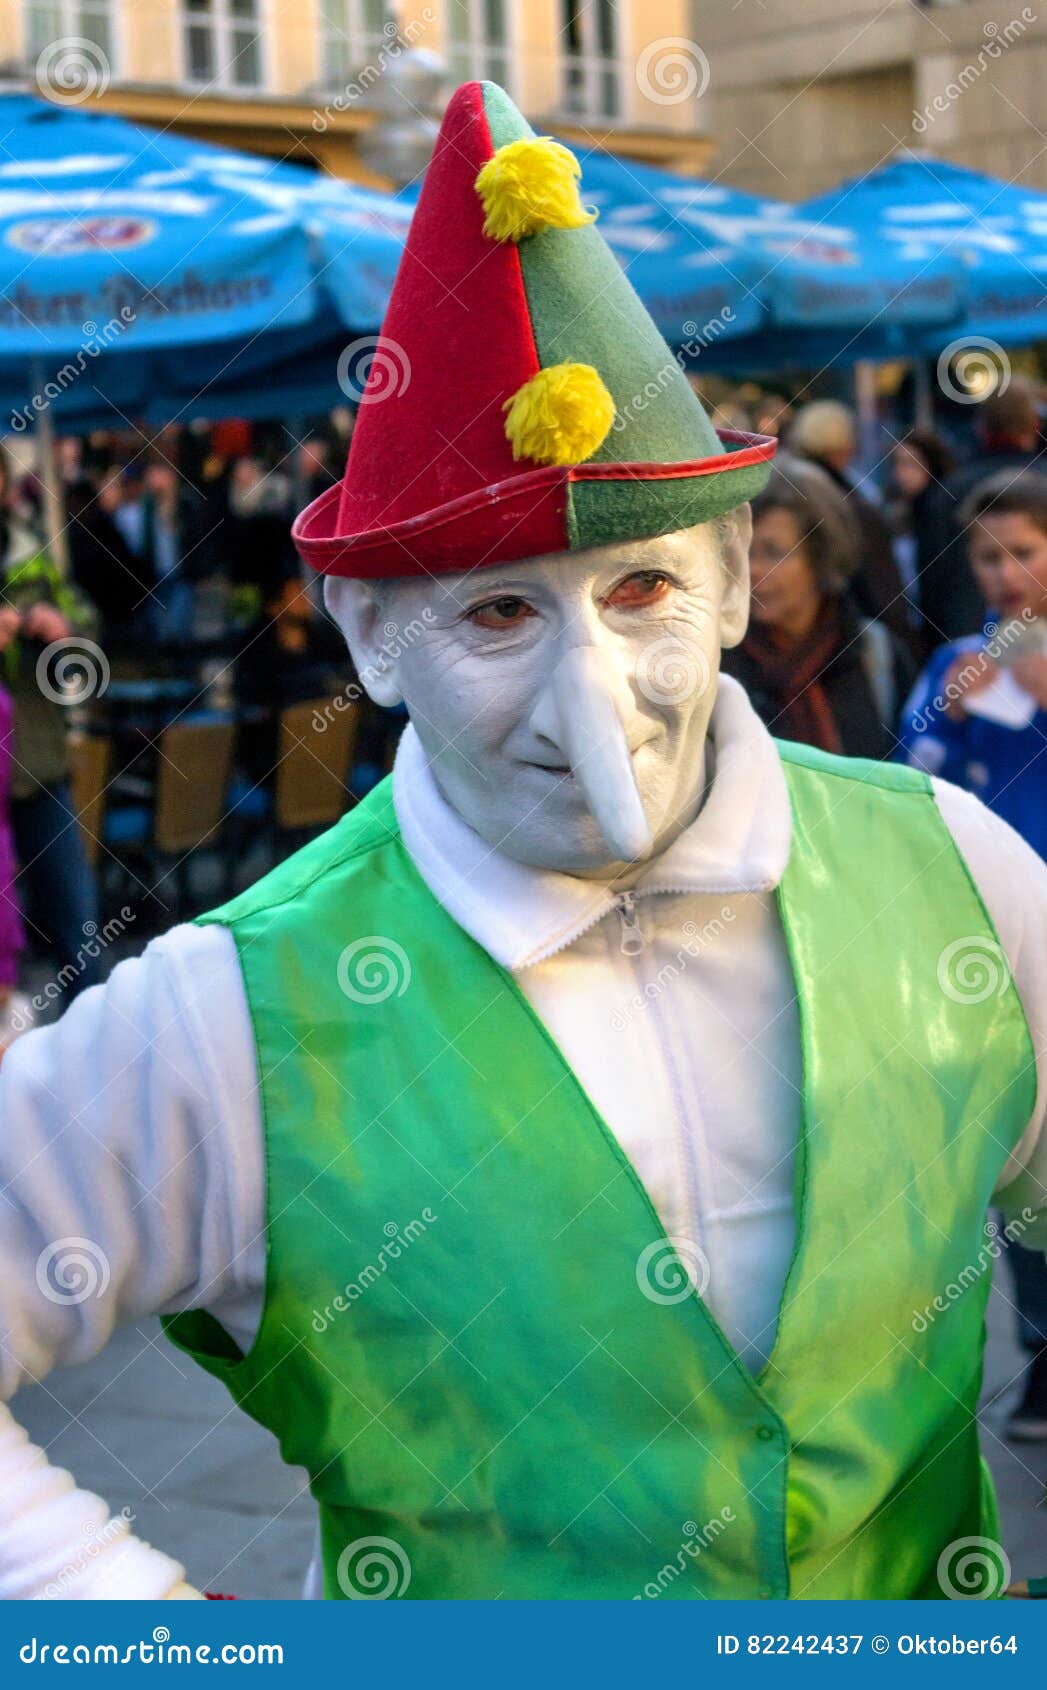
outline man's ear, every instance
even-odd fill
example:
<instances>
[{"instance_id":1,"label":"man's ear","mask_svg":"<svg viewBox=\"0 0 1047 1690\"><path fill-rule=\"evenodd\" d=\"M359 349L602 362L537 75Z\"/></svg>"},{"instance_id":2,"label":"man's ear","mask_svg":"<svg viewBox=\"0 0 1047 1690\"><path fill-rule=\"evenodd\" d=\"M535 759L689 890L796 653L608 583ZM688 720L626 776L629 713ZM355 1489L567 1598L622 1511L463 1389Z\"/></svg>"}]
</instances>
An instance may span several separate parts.
<instances>
[{"instance_id":1,"label":"man's ear","mask_svg":"<svg viewBox=\"0 0 1047 1690\"><path fill-rule=\"evenodd\" d=\"M751 506L747 503L729 512L726 521L726 533L723 545L723 583L720 617L720 637L722 648L736 647L744 637L748 623L750 588L749 553L753 528Z\"/></svg>"},{"instance_id":2,"label":"man's ear","mask_svg":"<svg viewBox=\"0 0 1047 1690\"><path fill-rule=\"evenodd\" d=\"M360 682L373 702L381 707L390 708L403 701L397 685L395 651L390 649L387 629L377 594L368 581L327 576L324 585L325 605L346 640Z\"/></svg>"}]
</instances>

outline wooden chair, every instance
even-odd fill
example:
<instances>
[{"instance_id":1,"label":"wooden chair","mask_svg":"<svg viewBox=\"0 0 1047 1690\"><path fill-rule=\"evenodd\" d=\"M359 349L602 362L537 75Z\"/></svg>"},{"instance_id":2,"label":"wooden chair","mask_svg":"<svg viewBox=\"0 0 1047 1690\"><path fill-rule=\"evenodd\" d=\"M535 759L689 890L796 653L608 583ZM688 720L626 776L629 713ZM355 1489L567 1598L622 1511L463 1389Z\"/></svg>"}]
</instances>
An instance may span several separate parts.
<instances>
[{"instance_id":1,"label":"wooden chair","mask_svg":"<svg viewBox=\"0 0 1047 1690\"><path fill-rule=\"evenodd\" d=\"M348 777L359 726L359 703L341 697L337 702L323 697L286 707L280 714L274 812L277 834L292 835L327 826L337 821L346 808Z\"/></svg>"},{"instance_id":2,"label":"wooden chair","mask_svg":"<svg viewBox=\"0 0 1047 1690\"><path fill-rule=\"evenodd\" d=\"M86 858L93 868L98 864L104 822L105 800L112 754L112 741L102 736L75 732L69 739L70 767L70 785L73 808L81 831Z\"/></svg>"},{"instance_id":3,"label":"wooden chair","mask_svg":"<svg viewBox=\"0 0 1047 1690\"><path fill-rule=\"evenodd\" d=\"M189 718L166 727L158 740L155 799L153 805L133 805L109 812L103 836L113 855L122 863L129 882L128 897L142 896L142 879L130 870L129 860L136 859L143 865L155 887L165 925L185 911L190 899L190 868L193 852L215 840L225 816L235 730L232 720L196 720ZM165 891L168 881L173 885L173 897Z\"/></svg>"}]
</instances>

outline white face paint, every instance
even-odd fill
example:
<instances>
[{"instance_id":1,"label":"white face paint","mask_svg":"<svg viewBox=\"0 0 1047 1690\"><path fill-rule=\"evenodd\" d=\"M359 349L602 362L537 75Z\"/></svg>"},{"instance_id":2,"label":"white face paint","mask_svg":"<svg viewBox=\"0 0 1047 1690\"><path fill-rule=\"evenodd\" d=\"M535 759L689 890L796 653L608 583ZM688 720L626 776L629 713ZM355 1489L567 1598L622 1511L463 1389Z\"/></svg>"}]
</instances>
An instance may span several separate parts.
<instances>
[{"instance_id":1,"label":"white face paint","mask_svg":"<svg viewBox=\"0 0 1047 1690\"><path fill-rule=\"evenodd\" d=\"M661 850L692 820L700 800L705 738L714 698L721 645L736 644L744 632L747 600L748 510L733 512L728 540L710 524L655 539L501 565L458 575L380 583L328 580L328 604L345 634L366 690L382 705L404 699L437 783L458 814L495 849L526 864L584 876L615 878L629 864Z\"/></svg>"}]
</instances>

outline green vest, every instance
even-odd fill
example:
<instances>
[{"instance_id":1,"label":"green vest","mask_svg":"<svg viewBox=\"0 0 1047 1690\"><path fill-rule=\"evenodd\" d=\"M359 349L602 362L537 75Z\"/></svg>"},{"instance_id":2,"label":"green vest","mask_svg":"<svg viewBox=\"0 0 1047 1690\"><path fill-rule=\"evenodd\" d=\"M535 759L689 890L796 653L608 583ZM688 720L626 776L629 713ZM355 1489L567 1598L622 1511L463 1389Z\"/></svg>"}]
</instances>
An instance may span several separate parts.
<instances>
[{"instance_id":1,"label":"green vest","mask_svg":"<svg viewBox=\"0 0 1047 1690\"><path fill-rule=\"evenodd\" d=\"M1003 970L990 989L972 987L969 952L1000 969L993 928L921 774L780 746L794 814L793 847L778 898L797 989L803 1049L803 1124L796 1171L796 1241L769 1365L752 1378L683 1272L640 1179L514 981L447 915L422 882L399 836L388 781L336 826L207 920L227 924L237 943L257 1045L267 1154L268 1272L261 1331L246 1358L208 1314L179 1315L168 1329L308 1473L320 1509L326 1595L428 1598L938 1598L938 1559L957 1540L999 1530L975 1428L990 1274L984 1226L993 1184L1034 1109L1034 1056L1019 1000Z\"/></svg>"}]
</instances>

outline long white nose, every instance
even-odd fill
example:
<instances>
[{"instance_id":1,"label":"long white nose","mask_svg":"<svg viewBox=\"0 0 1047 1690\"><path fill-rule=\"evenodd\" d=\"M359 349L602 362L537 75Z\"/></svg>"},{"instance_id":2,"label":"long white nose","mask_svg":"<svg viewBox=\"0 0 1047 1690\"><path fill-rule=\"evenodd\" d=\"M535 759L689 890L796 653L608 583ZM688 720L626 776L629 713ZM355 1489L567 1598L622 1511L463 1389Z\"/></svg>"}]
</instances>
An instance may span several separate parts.
<instances>
[{"instance_id":1,"label":"long white nose","mask_svg":"<svg viewBox=\"0 0 1047 1690\"><path fill-rule=\"evenodd\" d=\"M556 721L546 718L545 729L560 748L581 788L586 802L615 861L637 861L650 853L653 841L636 782L623 714L628 702L621 694L624 683L606 656L592 645L573 648L558 662L546 700Z\"/></svg>"}]
</instances>

